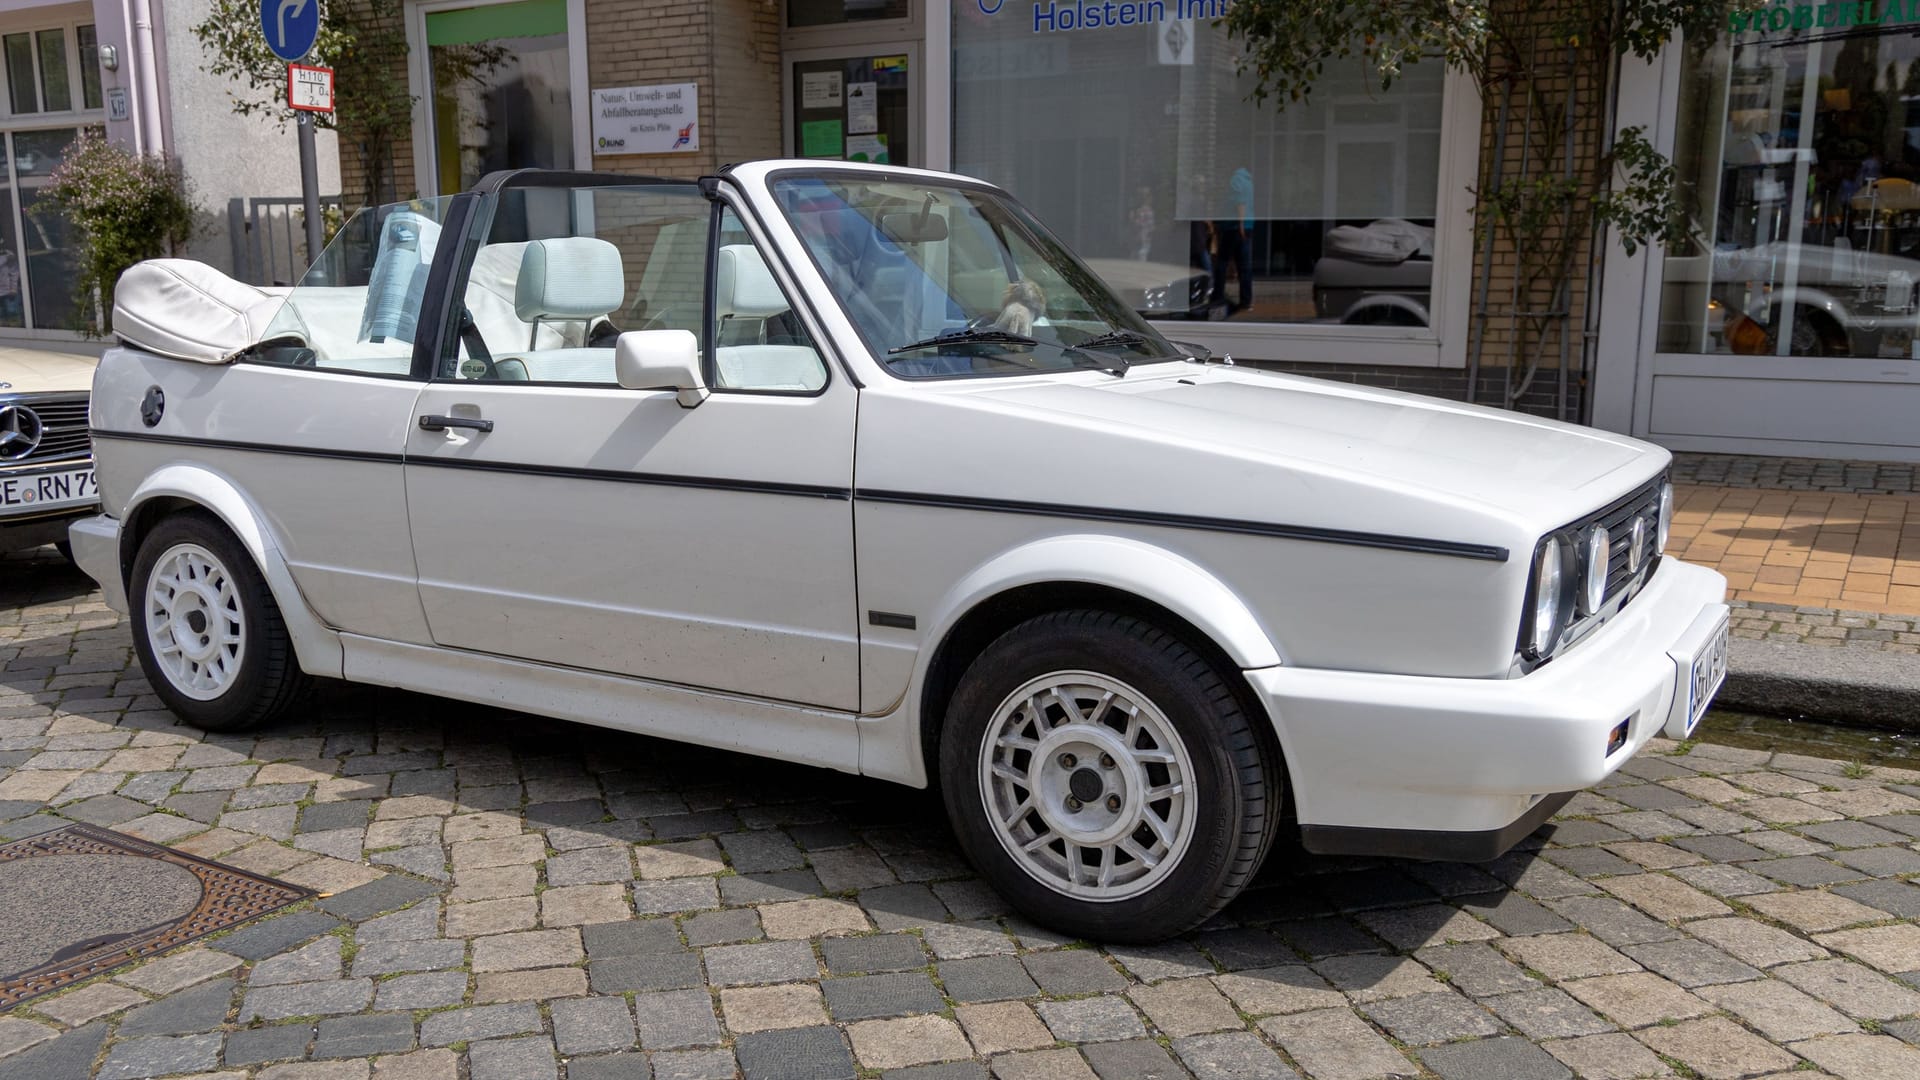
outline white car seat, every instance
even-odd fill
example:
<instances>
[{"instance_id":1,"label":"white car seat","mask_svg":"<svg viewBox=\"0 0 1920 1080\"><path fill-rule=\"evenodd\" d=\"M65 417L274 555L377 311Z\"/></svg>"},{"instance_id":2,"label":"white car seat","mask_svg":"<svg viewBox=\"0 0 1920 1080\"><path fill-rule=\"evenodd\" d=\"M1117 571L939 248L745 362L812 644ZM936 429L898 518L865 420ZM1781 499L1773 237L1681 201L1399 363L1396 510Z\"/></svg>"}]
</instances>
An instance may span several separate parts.
<instances>
[{"instance_id":1,"label":"white car seat","mask_svg":"<svg viewBox=\"0 0 1920 1080\"><path fill-rule=\"evenodd\" d=\"M789 313L791 306L757 248L750 244L723 245L717 251L715 269L715 302L720 344L716 349L716 382L718 387L769 390L812 390L824 382L821 356L811 345L766 343L768 321ZM730 329L752 323L749 341L730 345Z\"/></svg>"},{"instance_id":2,"label":"white car seat","mask_svg":"<svg viewBox=\"0 0 1920 1080\"><path fill-rule=\"evenodd\" d=\"M504 247L518 248L510 315L496 309L493 302L504 299L494 276L510 254L503 253L490 263L488 280L479 290L469 287L469 308L479 299L489 307L485 324L478 310L473 313L483 340L497 347L511 348L514 355L496 357L495 370L501 379L576 382L612 382L613 349L584 347L592 325L620 308L626 293L625 270L618 247L597 237L561 237L508 245L491 245L481 253ZM479 278L479 261L476 257L475 281Z\"/></svg>"}]
</instances>

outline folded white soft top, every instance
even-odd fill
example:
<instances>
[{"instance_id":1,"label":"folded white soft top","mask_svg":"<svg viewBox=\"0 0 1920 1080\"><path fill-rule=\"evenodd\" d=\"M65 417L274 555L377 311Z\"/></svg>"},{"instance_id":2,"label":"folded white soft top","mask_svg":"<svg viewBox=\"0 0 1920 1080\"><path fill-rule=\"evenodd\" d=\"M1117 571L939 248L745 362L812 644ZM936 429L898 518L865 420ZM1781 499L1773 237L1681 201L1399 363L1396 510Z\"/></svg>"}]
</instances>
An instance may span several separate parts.
<instances>
[{"instance_id":1,"label":"folded white soft top","mask_svg":"<svg viewBox=\"0 0 1920 1080\"><path fill-rule=\"evenodd\" d=\"M210 265L187 259L151 259L124 271L115 287L113 331L126 344L167 357L211 364L224 364L263 339L270 322L286 301L285 290L269 291L234 280Z\"/></svg>"}]
</instances>

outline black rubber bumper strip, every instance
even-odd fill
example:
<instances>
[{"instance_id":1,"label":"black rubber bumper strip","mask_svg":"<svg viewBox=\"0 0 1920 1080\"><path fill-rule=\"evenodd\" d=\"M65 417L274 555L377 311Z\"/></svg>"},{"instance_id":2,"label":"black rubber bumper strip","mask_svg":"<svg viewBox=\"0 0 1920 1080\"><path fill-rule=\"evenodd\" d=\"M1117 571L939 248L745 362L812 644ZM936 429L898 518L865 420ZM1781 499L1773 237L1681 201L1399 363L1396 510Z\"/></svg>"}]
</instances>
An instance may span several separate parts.
<instances>
[{"instance_id":1,"label":"black rubber bumper strip","mask_svg":"<svg viewBox=\"0 0 1920 1080\"><path fill-rule=\"evenodd\" d=\"M1570 800L1576 792L1563 792L1547 795L1516 820L1499 829L1479 831L1377 829L1345 826L1301 825L1302 846L1314 854L1386 857L1433 861L1488 862L1500 857L1537 829Z\"/></svg>"}]
</instances>

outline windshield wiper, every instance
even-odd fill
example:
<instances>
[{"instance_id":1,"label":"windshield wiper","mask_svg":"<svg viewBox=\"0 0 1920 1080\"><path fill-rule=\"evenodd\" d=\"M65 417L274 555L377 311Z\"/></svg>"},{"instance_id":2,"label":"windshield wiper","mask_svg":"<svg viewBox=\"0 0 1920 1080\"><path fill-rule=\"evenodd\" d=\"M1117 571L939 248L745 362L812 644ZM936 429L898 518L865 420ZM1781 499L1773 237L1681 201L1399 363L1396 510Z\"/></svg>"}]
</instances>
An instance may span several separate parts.
<instances>
[{"instance_id":1,"label":"windshield wiper","mask_svg":"<svg viewBox=\"0 0 1920 1080\"><path fill-rule=\"evenodd\" d=\"M997 328L969 328L950 332L888 349L888 354L893 355L951 344L972 343L1001 344L1031 346L1043 344L1036 339Z\"/></svg>"},{"instance_id":2,"label":"windshield wiper","mask_svg":"<svg viewBox=\"0 0 1920 1080\"><path fill-rule=\"evenodd\" d=\"M1079 366L1097 368L1119 377L1124 377L1130 365L1125 359L1115 356L1096 355L1077 345L1071 346L1055 342L1044 341L997 328L971 328L947 333L888 349L888 355L893 356L905 352L956 344L1001 344L1028 347L1042 346L1057 349L1065 353Z\"/></svg>"},{"instance_id":3,"label":"windshield wiper","mask_svg":"<svg viewBox=\"0 0 1920 1080\"><path fill-rule=\"evenodd\" d=\"M1084 349L1096 349L1120 345L1128 345L1149 343L1153 340L1146 335L1129 329L1117 328L1079 342L1076 347Z\"/></svg>"}]
</instances>

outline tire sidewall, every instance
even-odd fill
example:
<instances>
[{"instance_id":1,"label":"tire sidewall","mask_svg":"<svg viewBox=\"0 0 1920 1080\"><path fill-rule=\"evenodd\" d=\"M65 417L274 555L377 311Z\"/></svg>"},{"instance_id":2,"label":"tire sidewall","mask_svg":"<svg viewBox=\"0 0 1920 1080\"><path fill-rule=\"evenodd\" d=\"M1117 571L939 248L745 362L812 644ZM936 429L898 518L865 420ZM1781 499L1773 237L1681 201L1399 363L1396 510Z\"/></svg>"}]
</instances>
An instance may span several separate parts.
<instances>
[{"instance_id":1,"label":"tire sidewall","mask_svg":"<svg viewBox=\"0 0 1920 1080\"><path fill-rule=\"evenodd\" d=\"M941 738L940 769L943 798L959 841L972 860L1016 907L1050 924L1076 927L1082 935L1114 941L1163 938L1184 928L1218 896L1232 870L1244 804L1236 770L1222 738L1221 719L1201 685L1179 669L1166 646L1143 641L1112 627L1068 626L1039 638L1025 623L989 646L967 670L949 707ZM988 724L1010 692L1038 676L1067 671L1094 671L1134 688L1161 711L1185 746L1192 768L1194 829L1178 865L1148 891L1119 901L1090 901L1067 896L1034 879L1004 848L992 827L980 788L978 759ZM1193 655L1177 644L1173 654Z\"/></svg>"},{"instance_id":2,"label":"tire sidewall","mask_svg":"<svg viewBox=\"0 0 1920 1080\"><path fill-rule=\"evenodd\" d=\"M177 715L202 729L218 731L242 728L250 724L266 689L268 627L264 607L265 583L248 553L224 526L203 515L191 513L168 517L142 538L130 576L129 601L135 650L154 693ZM224 693L212 699L196 699L177 690L158 661L147 625L151 578L162 556L178 544L193 543L212 553L232 580L240 603L246 643L236 677Z\"/></svg>"}]
</instances>

